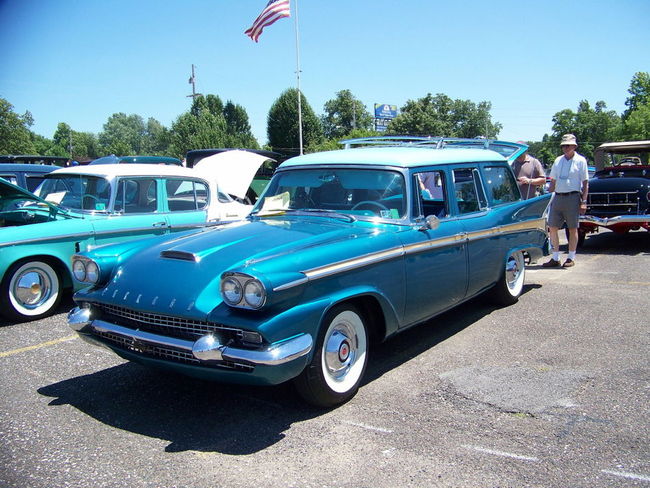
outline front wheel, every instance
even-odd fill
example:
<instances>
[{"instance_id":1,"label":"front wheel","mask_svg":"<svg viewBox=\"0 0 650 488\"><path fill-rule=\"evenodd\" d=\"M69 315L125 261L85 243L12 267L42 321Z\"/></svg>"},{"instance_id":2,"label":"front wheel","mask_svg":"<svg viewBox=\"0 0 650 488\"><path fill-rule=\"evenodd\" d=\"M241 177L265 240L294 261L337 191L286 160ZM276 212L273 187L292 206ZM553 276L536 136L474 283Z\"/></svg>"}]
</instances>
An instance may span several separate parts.
<instances>
[{"instance_id":1,"label":"front wheel","mask_svg":"<svg viewBox=\"0 0 650 488\"><path fill-rule=\"evenodd\" d=\"M353 305L338 305L328 312L323 323L312 361L295 381L298 392L307 402L319 407L331 407L346 402L356 394L365 371L368 355L368 333L363 314Z\"/></svg>"},{"instance_id":2,"label":"front wheel","mask_svg":"<svg viewBox=\"0 0 650 488\"><path fill-rule=\"evenodd\" d=\"M16 264L10 267L0 288L0 303L2 307L2 313L10 319L21 321L30 320L36 320L51 314L59 304L62 294L60 279L56 271L47 263L40 261L31 261Z\"/></svg>"},{"instance_id":3,"label":"front wheel","mask_svg":"<svg viewBox=\"0 0 650 488\"><path fill-rule=\"evenodd\" d=\"M500 305L510 305L516 303L523 290L525 278L525 260L523 252L519 251L515 251L510 254L506 260L504 269L500 278L493 288L493 296L496 303Z\"/></svg>"}]
</instances>

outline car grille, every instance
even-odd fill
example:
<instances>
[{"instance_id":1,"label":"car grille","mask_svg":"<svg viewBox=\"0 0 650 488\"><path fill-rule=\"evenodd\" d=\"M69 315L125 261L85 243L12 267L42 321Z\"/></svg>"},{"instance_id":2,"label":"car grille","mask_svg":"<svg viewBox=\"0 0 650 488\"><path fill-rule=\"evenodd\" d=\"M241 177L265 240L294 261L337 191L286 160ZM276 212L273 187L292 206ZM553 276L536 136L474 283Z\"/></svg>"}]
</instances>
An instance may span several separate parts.
<instances>
[{"instance_id":1,"label":"car grille","mask_svg":"<svg viewBox=\"0 0 650 488\"><path fill-rule=\"evenodd\" d=\"M614 215L635 214L639 213L639 203L638 194L635 190L631 192L593 192L588 194L588 206L590 213Z\"/></svg>"},{"instance_id":2,"label":"car grille","mask_svg":"<svg viewBox=\"0 0 650 488\"><path fill-rule=\"evenodd\" d=\"M137 311L121 307L105 304L97 304L96 306L102 313L102 317L107 318L112 322L130 328L156 333L160 333L167 336L190 340L195 340L204 335L217 332L224 343L230 340L241 340L243 336L243 330L223 326L205 321L201 321L172 316Z\"/></svg>"},{"instance_id":3,"label":"car grille","mask_svg":"<svg viewBox=\"0 0 650 488\"><path fill-rule=\"evenodd\" d=\"M171 316L137 311L121 307L105 304L95 304L95 308L99 311L102 318L112 323L128 328L186 340L195 340L209 333L215 333L223 344L228 344L234 341L240 342L243 336L243 330L227 327L205 321L201 321ZM120 348L154 358L180 363L199 365L206 365L194 357L191 352L165 345L157 344L136 340L109 332L102 332L96 331L95 334L106 342ZM254 366L228 361L210 362L210 367L222 368L246 372L254 371Z\"/></svg>"},{"instance_id":4,"label":"car grille","mask_svg":"<svg viewBox=\"0 0 650 488\"><path fill-rule=\"evenodd\" d=\"M167 346L142 342L108 332L96 332L95 334L106 342L111 343L113 346L143 355L158 359L195 365L199 365L202 363L190 353L186 351L177 349ZM250 365L237 363L229 361L221 361L210 365L219 368L248 372L253 371L254 367Z\"/></svg>"}]
</instances>

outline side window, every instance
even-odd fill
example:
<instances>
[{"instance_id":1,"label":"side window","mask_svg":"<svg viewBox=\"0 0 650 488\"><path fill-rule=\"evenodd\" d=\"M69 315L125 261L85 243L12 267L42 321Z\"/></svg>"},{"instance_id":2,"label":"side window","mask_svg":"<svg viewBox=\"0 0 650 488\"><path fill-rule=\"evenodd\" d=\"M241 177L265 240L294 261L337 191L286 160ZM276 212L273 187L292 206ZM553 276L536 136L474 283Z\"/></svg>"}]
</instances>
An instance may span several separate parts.
<instances>
[{"instance_id":1,"label":"side window","mask_svg":"<svg viewBox=\"0 0 650 488\"><path fill-rule=\"evenodd\" d=\"M121 179L118 183L115 205L114 208L116 212L121 212L126 214L143 213L153 213L157 211L157 203L156 180L148 178L139 178L135 179Z\"/></svg>"},{"instance_id":2,"label":"side window","mask_svg":"<svg viewBox=\"0 0 650 488\"><path fill-rule=\"evenodd\" d=\"M44 178L40 176L33 176L27 175L25 176L26 180L26 185L28 190L32 192L34 192L37 187L43 182Z\"/></svg>"},{"instance_id":3,"label":"side window","mask_svg":"<svg viewBox=\"0 0 650 488\"><path fill-rule=\"evenodd\" d=\"M14 175L8 174L4 175L0 175L0 179L1 178L15 185L17 185L17 179Z\"/></svg>"},{"instance_id":4,"label":"side window","mask_svg":"<svg viewBox=\"0 0 650 488\"><path fill-rule=\"evenodd\" d=\"M513 175L509 168L502 166L491 166L485 168L484 171L487 194L490 204L494 206L505 203L520 200L520 194Z\"/></svg>"},{"instance_id":5,"label":"side window","mask_svg":"<svg viewBox=\"0 0 650 488\"><path fill-rule=\"evenodd\" d=\"M474 169L457 169L453 171L454 185L454 190L460 214L465 214L477 212L487 207L487 203L484 196L479 175L478 170Z\"/></svg>"},{"instance_id":6,"label":"side window","mask_svg":"<svg viewBox=\"0 0 650 488\"><path fill-rule=\"evenodd\" d=\"M200 181L177 179L170 179L166 183L168 209L173 212L202 210L206 208L208 204L209 192L206 184Z\"/></svg>"},{"instance_id":7,"label":"side window","mask_svg":"<svg viewBox=\"0 0 650 488\"><path fill-rule=\"evenodd\" d=\"M414 216L425 217L432 215L442 218L448 216L448 204L445 191L446 185L444 178L444 173L441 171L428 171L424 172L415 173L414 187L416 190L416 195L420 198L414 198L415 207L413 212Z\"/></svg>"}]
</instances>

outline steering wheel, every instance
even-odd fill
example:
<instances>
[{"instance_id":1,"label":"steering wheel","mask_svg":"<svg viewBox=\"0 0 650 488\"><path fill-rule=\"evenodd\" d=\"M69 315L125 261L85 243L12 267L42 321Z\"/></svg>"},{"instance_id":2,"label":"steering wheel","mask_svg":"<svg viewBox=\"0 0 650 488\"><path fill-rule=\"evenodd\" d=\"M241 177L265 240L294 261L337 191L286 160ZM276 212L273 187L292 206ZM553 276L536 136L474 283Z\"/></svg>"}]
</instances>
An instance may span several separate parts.
<instances>
[{"instance_id":1,"label":"steering wheel","mask_svg":"<svg viewBox=\"0 0 650 488\"><path fill-rule=\"evenodd\" d=\"M352 207L351 210L356 210L360 207L364 205L368 206L373 207L373 206L378 208L381 210L390 210L386 206L379 202L375 201L371 201L367 200L369 201L363 201L359 202Z\"/></svg>"},{"instance_id":2,"label":"steering wheel","mask_svg":"<svg viewBox=\"0 0 650 488\"><path fill-rule=\"evenodd\" d=\"M97 196L90 194L84 194L82 198L82 208L85 208L85 202L86 198L89 198L95 202L95 210L96 208L96 204L101 203L99 198Z\"/></svg>"}]
</instances>

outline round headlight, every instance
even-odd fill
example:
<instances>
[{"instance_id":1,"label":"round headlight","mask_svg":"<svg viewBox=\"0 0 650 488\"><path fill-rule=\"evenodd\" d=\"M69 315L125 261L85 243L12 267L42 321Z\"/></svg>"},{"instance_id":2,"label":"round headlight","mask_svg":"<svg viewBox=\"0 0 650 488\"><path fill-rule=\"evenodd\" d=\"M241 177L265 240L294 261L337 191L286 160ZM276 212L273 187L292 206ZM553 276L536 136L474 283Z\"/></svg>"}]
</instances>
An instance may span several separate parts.
<instances>
[{"instance_id":1,"label":"round headlight","mask_svg":"<svg viewBox=\"0 0 650 488\"><path fill-rule=\"evenodd\" d=\"M228 277L223 280L221 284L221 292L224 299L228 304L233 305L237 305L241 301L242 297L242 288L240 284L236 279L232 277Z\"/></svg>"},{"instance_id":2,"label":"round headlight","mask_svg":"<svg viewBox=\"0 0 650 488\"><path fill-rule=\"evenodd\" d=\"M99 269L97 265L94 261L91 261L87 263L86 268L86 280L92 283L96 283L99 279Z\"/></svg>"},{"instance_id":3,"label":"round headlight","mask_svg":"<svg viewBox=\"0 0 650 488\"><path fill-rule=\"evenodd\" d=\"M245 284L244 291L244 298L247 304L253 308L257 309L261 307L264 303L265 299L265 292L264 288L260 282L256 280L250 280Z\"/></svg>"},{"instance_id":4,"label":"round headlight","mask_svg":"<svg viewBox=\"0 0 650 488\"><path fill-rule=\"evenodd\" d=\"M86 267L84 261L80 260L75 260L73 263L73 274L75 278L76 279L81 282L83 282L86 278Z\"/></svg>"}]
</instances>

